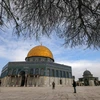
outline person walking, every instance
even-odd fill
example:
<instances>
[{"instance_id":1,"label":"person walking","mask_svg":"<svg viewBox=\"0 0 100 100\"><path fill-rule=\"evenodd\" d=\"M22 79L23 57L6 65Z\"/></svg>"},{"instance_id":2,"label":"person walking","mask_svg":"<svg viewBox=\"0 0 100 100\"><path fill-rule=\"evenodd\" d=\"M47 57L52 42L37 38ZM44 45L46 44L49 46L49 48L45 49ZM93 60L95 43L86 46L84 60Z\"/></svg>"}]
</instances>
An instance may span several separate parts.
<instances>
[{"instance_id":1,"label":"person walking","mask_svg":"<svg viewBox=\"0 0 100 100\"><path fill-rule=\"evenodd\" d=\"M74 93L76 93L76 83L74 79L73 81Z\"/></svg>"},{"instance_id":2,"label":"person walking","mask_svg":"<svg viewBox=\"0 0 100 100\"><path fill-rule=\"evenodd\" d=\"M0 81L0 87L1 85L1 79Z\"/></svg>"},{"instance_id":3,"label":"person walking","mask_svg":"<svg viewBox=\"0 0 100 100\"><path fill-rule=\"evenodd\" d=\"M52 82L52 89L55 89L55 82Z\"/></svg>"}]
</instances>

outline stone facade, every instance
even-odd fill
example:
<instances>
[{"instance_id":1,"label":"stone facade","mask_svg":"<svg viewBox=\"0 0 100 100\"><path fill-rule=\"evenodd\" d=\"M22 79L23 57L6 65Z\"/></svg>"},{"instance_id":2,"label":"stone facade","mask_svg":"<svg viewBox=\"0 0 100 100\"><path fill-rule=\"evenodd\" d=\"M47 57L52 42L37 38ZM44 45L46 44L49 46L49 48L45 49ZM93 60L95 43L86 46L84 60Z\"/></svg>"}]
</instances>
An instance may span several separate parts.
<instances>
[{"instance_id":1,"label":"stone facade","mask_svg":"<svg viewBox=\"0 0 100 100\"><path fill-rule=\"evenodd\" d=\"M6 65L7 66L3 68L1 76L2 84L2 86L24 86L26 84L28 86L51 86L51 84L53 81L57 84L55 85L71 85L72 78L72 74L71 67L69 66L62 65L55 63L40 62L36 63L28 62L10 62ZM22 79L24 83L22 85Z\"/></svg>"},{"instance_id":2,"label":"stone facade","mask_svg":"<svg viewBox=\"0 0 100 100\"><path fill-rule=\"evenodd\" d=\"M72 86L72 79L66 78L61 78L47 77L43 76L42 78L42 76L37 78L33 77L27 77L27 85L25 86L29 87L39 87L43 86L41 87L46 86L51 86L53 81L55 82L56 86ZM8 77L2 78L2 86L7 87L20 87L21 85L22 77L18 76L20 77L10 77L6 76ZM60 80L62 80L62 83L60 83ZM24 87L25 85L26 84L23 85Z\"/></svg>"}]
</instances>

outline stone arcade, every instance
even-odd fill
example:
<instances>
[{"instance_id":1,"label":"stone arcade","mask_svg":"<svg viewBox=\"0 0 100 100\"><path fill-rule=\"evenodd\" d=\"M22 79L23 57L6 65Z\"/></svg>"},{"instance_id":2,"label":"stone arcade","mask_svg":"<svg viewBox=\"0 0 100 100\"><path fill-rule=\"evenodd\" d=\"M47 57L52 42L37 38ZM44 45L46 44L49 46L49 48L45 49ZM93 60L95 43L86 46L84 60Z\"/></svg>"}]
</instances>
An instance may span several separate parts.
<instances>
[{"instance_id":1,"label":"stone arcade","mask_svg":"<svg viewBox=\"0 0 100 100\"><path fill-rule=\"evenodd\" d=\"M1 85L4 86L11 86L9 87L16 86L51 86L52 82L54 81L56 85L64 85L68 86L72 85L72 70L70 66L62 65L63 64L54 63L54 59L52 53L47 47L40 45L38 46L37 46L31 49L27 55L27 58L26 56L25 61L21 62L7 62L9 63L5 65L2 70L1 75L1 81L2 81Z\"/></svg>"}]
</instances>

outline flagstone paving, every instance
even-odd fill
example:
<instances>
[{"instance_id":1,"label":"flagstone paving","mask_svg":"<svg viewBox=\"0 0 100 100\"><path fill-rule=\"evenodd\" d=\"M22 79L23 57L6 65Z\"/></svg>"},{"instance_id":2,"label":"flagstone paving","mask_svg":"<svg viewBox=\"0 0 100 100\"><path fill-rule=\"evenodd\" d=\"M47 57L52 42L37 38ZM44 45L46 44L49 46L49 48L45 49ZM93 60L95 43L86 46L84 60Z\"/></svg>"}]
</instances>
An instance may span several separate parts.
<instances>
[{"instance_id":1,"label":"flagstone paving","mask_svg":"<svg viewBox=\"0 0 100 100\"><path fill-rule=\"evenodd\" d=\"M100 86L77 86L77 93L73 93L73 87L63 87L57 86L59 87L56 87L53 91L51 87L0 87L0 100L100 100Z\"/></svg>"}]
</instances>

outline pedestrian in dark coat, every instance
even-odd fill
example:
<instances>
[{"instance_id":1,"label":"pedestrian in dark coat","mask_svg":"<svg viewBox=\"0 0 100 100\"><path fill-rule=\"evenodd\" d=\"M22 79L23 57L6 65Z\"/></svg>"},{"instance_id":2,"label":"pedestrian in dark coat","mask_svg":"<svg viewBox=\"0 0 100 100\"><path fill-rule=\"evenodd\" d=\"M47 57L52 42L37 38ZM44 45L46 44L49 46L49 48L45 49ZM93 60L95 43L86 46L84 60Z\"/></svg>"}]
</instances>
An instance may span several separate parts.
<instances>
[{"instance_id":1,"label":"pedestrian in dark coat","mask_svg":"<svg viewBox=\"0 0 100 100\"><path fill-rule=\"evenodd\" d=\"M52 82L52 89L55 89L55 82Z\"/></svg>"},{"instance_id":2,"label":"pedestrian in dark coat","mask_svg":"<svg viewBox=\"0 0 100 100\"><path fill-rule=\"evenodd\" d=\"M0 87L1 85L1 79L0 81Z\"/></svg>"},{"instance_id":3,"label":"pedestrian in dark coat","mask_svg":"<svg viewBox=\"0 0 100 100\"><path fill-rule=\"evenodd\" d=\"M73 80L73 84L72 84L74 88L74 93L76 93L76 84L75 80Z\"/></svg>"}]
</instances>

